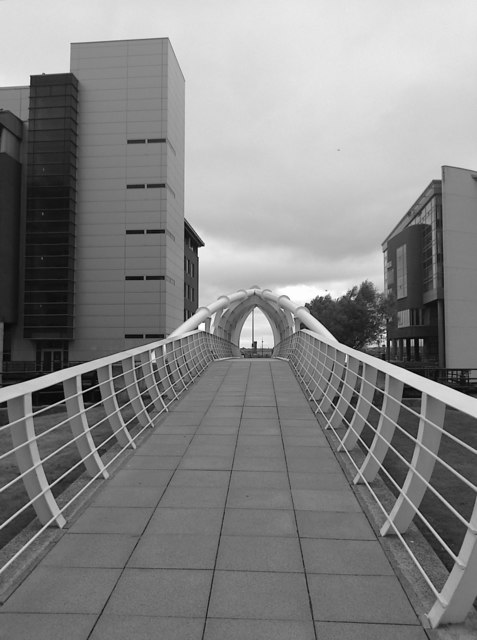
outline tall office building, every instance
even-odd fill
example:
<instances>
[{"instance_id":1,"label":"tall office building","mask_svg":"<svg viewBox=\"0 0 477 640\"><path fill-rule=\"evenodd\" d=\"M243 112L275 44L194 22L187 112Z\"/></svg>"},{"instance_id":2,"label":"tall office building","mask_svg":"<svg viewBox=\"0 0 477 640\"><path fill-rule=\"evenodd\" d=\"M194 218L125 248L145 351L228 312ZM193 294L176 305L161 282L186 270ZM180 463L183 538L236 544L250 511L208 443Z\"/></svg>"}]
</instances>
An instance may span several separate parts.
<instances>
[{"instance_id":1,"label":"tall office building","mask_svg":"<svg viewBox=\"0 0 477 640\"><path fill-rule=\"evenodd\" d=\"M191 248L195 256L202 241L184 217L184 78L168 38L71 44L70 72L32 76L29 87L0 88L0 214L2 227L9 231L2 239L2 263L9 263L0 283L0 290L8 288L8 295L0 304L0 319L4 322L6 360L34 363L35 369L50 370L74 362L86 361L167 336L197 305L198 265L186 271L185 253ZM184 237L190 245L185 251Z\"/></svg>"},{"instance_id":2,"label":"tall office building","mask_svg":"<svg viewBox=\"0 0 477 640\"><path fill-rule=\"evenodd\" d=\"M477 171L443 166L441 179L432 181L383 243L385 282L385 291L395 299L395 312L387 330L388 358L405 364L454 369L477 369Z\"/></svg>"}]
</instances>

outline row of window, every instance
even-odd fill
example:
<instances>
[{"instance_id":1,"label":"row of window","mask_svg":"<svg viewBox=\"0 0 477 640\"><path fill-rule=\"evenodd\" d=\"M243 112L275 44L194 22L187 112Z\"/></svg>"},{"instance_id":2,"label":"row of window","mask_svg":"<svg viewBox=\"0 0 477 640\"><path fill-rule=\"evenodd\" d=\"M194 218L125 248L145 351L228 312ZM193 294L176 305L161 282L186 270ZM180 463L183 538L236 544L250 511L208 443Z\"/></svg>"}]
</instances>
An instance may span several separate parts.
<instances>
[{"instance_id":1,"label":"row of window","mask_svg":"<svg viewBox=\"0 0 477 640\"><path fill-rule=\"evenodd\" d=\"M166 184L164 183L139 183L137 184L129 184L125 187L128 189L142 189L161 188L166 188Z\"/></svg>"},{"instance_id":2,"label":"row of window","mask_svg":"<svg viewBox=\"0 0 477 640\"><path fill-rule=\"evenodd\" d=\"M195 300L195 290L193 287L186 283L184 283L184 298L192 302L196 301Z\"/></svg>"},{"instance_id":3,"label":"row of window","mask_svg":"<svg viewBox=\"0 0 477 640\"><path fill-rule=\"evenodd\" d=\"M169 230L165 229L126 229L126 235L130 235L153 234L165 234L169 236L175 242L175 236Z\"/></svg>"},{"instance_id":4,"label":"row of window","mask_svg":"<svg viewBox=\"0 0 477 640\"><path fill-rule=\"evenodd\" d=\"M167 138L139 138L137 139L128 139L126 144L146 144L163 143L167 143L170 148L175 155L176 153L175 149L171 143Z\"/></svg>"},{"instance_id":5,"label":"row of window","mask_svg":"<svg viewBox=\"0 0 477 640\"><path fill-rule=\"evenodd\" d=\"M134 183L132 184L127 184L126 187L128 190L137 189L155 189L157 188L162 189L166 188L172 194L175 199L176 195L174 191L170 186L165 183Z\"/></svg>"},{"instance_id":6,"label":"row of window","mask_svg":"<svg viewBox=\"0 0 477 640\"><path fill-rule=\"evenodd\" d=\"M128 276L125 276L125 280L130 281L154 281L152 280L159 281L166 281L174 285L175 285L175 280L167 275L132 275Z\"/></svg>"},{"instance_id":7,"label":"row of window","mask_svg":"<svg viewBox=\"0 0 477 640\"><path fill-rule=\"evenodd\" d=\"M411 326L420 326L424 325L423 309L419 308L420 309L408 309L402 310L397 312L397 327L400 328Z\"/></svg>"},{"instance_id":8,"label":"row of window","mask_svg":"<svg viewBox=\"0 0 477 640\"><path fill-rule=\"evenodd\" d=\"M126 339L163 339L165 338L165 334L152 333L143 334L137 333L129 333L124 335L125 340Z\"/></svg>"},{"instance_id":9,"label":"row of window","mask_svg":"<svg viewBox=\"0 0 477 640\"><path fill-rule=\"evenodd\" d=\"M195 277L195 264L191 261L185 256L184 257L184 272L188 275L192 277L192 278Z\"/></svg>"}]
</instances>

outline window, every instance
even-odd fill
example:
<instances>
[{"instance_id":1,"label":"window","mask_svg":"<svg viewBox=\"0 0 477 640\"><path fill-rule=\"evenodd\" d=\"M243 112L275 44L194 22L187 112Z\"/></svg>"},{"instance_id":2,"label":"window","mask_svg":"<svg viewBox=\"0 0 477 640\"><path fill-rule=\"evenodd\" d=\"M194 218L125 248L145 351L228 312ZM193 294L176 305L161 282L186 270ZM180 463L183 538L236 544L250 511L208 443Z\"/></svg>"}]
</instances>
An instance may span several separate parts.
<instances>
[{"instance_id":1,"label":"window","mask_svg":"<svg viewBox=\"0 0 477 640\"><path fill-rule=\"evenodd\" d=\"M146 185L148 189L155 188L164 188L166 187L165 183L149 183Z\"/></svg>"},{"instance_id":2,"label":"window","mask_svg":"<svg viewBox=\"0 0 477 640\"><path fill-rule=\"evenodd\" d=\"M410 326L410 311L411 310L407 309L406 310L402 310L397 312L397 324L398 328L402 328L405 327Z\"/></svg>"},{"instance_id":3,"label":"window","mask_svg":"<svg viewBox=\"0 0 477 640\"><path fill-rule=\"evenodd\" d=\"M142 275L138 275L140 276L125 276L125 280L144 280L144 276Z\"/></svg>"},{"instance_id":4,"label":"window","mask_svg":"<svg viewBox=\"0 0 477 640\"><path fill-rule=\"evenodd\" d=\"M151 138L147 139L148 144L149 143L166 143L166 138Z\"/></svg>"},{"instance_id":5,"label":"window","mask_svg":"<svg viewBox=\"0 0 477 640\"><path fill-rule=\"evenodd\" d=\"M128 139L127 142L127 144L143 144L147 141L144 139Z\"/></svg>"},{"instance_id":6,"label":"window","mask_svg":"<svg viewBox=\"0 0 477 640\"><path fill-rule=\"evenodd\" d=\"M145 335L145 338L154 339L163 339L165 338L165 334L154 333L150 333Z\"/></svg>"},{"instance_id":7,"label":"window","mask_svg":"<svg viewBox=\"0 0 477 640\"><path fill-rule=\"evenodd\" d=\"M161 275L149 275L145 276L146 281L147 280L164 280L165 278L165 276Z\"/></svg>"},{"instance_id":8,"label":"window","mask_svg":"<svg viewBox=\"0 0 477 640\"><path fill-rule=\"evenodd\" d=\"M396 249L396 272L397 294L397 298L400 299L407 297L407 250L406 245L402 245Z\"/></svg>"},{"instance_id":9,"label":"window","mask_svg":"<svg viewBox=\"0 0 477 640\"><path fill-rule=\"evenodd\" d=\"M125 187L128 189L145 189L147 185L143 184L129 184Z\"/></svg>"},{"instance_id":10,"label":"window","mask_svg":"<svg viewBox=\"0 0 477 640\"><path fill-rule=\"evenodd\" d=\"M138 229L130 229L126 230L126 232L127 235L131 235L144 234L144 230Z\"/></svg>"},{"instance_id":11,"label":"window","mask_svg":"<svg viewBox=\"0 0 477 640\"><path fill-rule=\"evenodd\" d=\"M141 334L136 334L131 333L129 334L125 334L124 338L125 337L127 339L143 339L145 335Z\"/></svg>"},{"instance_id":12,"label":"window","mask_svg":"<svg viewBox=\"0 0 477 640\"><path fill-rule=\"evenodd\" d=\"M165 234L165 230L163 229L147 229L146 232L146 234Z\"/></svg>"}]
</instances>

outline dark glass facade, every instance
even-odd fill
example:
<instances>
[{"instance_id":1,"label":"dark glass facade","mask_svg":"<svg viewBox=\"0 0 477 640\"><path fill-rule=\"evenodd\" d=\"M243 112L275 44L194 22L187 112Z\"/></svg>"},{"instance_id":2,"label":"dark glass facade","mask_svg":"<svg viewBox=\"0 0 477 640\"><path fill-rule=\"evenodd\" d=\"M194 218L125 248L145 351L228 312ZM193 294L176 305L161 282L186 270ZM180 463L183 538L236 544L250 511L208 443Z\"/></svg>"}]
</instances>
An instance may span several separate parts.
<instances>
[{"instance_id":1,"label":"dark glass facade","mask_svg":"<svg viewBox=\"0 0 477 640\"><path fill-rule=\"evenodd\" d=\"M387 326L387 351L388 359L412 366L445 368L443 306L444 302L443 287L442 208L441 181L432 181L407 215L385 242L383 246L385 265L385 292L395 300L393 316Z\"/></svg>"},{"instance_id":2,"label":"dark glass facade","mask_svg":"<svg viewBox=\"0 0 477 640\"><path fill-rule=\"evenodd\" d=\"M78 82L73 73L31 76L29 115L27 203L25 237L24 337L36 340L71 340L74 336L74 263L76 196Z\"/></svg>"}]
</instances>

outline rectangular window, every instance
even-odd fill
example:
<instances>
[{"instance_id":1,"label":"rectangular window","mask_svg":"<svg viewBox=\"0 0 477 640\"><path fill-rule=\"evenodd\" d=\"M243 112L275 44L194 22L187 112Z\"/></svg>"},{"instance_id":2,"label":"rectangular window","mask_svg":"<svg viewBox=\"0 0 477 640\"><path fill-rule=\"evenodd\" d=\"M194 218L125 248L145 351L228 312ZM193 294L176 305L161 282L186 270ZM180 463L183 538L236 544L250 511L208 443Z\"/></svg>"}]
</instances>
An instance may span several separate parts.
<instances>
[{"instance_id":1,"label":"rectangular window","mask_svg":"<svg viewBox=\"0 0 477 640\"><path fill-rule=\"evenodd\" d=\"M166 139L164 138L150 138L146 140L148 141L146 142L151 143L166 143Z\"/></svg>"},{"instance_id":2,"label":"rectangular window","mask_svg":"<svg viewBox=\"0 0 477 640\"><path fill-rule=\"evenodd\" d=\"M165 183L148 183L147 186L148 189L155 188L164 188L166 187Z\"/></svg>"},{"instance_id":3,"label":"rectangular window","mask_svg":"<svg viewBox=\"0 0 477 640\"><path fill-rule=\"evenodd\" d=\"M165 234L165 230L163 229L147 229L146 232L146 234Z\"/></svg>"},{"instance_id":4,"label":"rectangular window","mask_svg":"<svg viewBox=\"0 0 477 640\"><path fill-rule=\"evenodd\" d=\"M165 334L161 334L151 333L152 334L147 334L146 333L145 338L154 339L163 339L165 338Z\"/></svg>"},{"instance_id":5,"label":"rectangular window","mask_svg":"<svg viewBox=\"0 0 477 640\"><path fill-rule=\"evenodd\" d=\"M127 142L127 144L143 144L147 141L144 139L128 139Z\"/></svg>"},{"instance_id":6,"label":"rectangular window","mask_svg":"<svg viewBox=\"0 0 477 640\"><path fill-rule=\"evenodd\" d=\"M138 275L140 276L125 276L125 280L136 280L136 281L140 280L144 280L144 276L142 275Z\"/></svg>"},{"instance_id":7,"label":"rectangular window","mask_svg":"<svg viewBox=\"0 0 477 640\"><path fill-rule=\"evenodd\" d=\"M411 310L407 309L406 310L402 310L397 312L397 324L398 328L401 328L410 326L410 311Z\"/></svg>"},{"instance_id":8,"label":"rectangular window","mask_svg":"<svg viewBox=\"0 0 477 640\"><path fill-rule=\"evenodd\" d=\"M165 276L161 275L149 275L145 276L146 281L147 280L164 280L165 278Z\"/></svg>"},{"instance_id":9,"label":"rectangular window","mask_svg":"<svg viewBox=\"0 0 477 640\"><path fill-rule=\"evenodd\" d=\"M397 294L397 298L400 299L407 297L407 249L406 245L402 245L396 249L396 274Z\"/></svg>"},{"instance_id":10,"label":"rectangular window","mask_svg":"<svg viewBox=\"0 0 477 640\"><path fill-rule=\"evenodd\" d=\"M129 184L125 187L128 189L145 189L147 185L143 184Z\"/></svg>"},{"instance_id":11,"label":"rectangular window","mask_svg":"<svg viewBox=\"0 0 477 640\"><path fill-rule=\"evenodd\" d=\"M136 334L130 333L132 334L125 334L124 338L125 337L127 339L143 339L145 335L141 334Z\"/></svg>"},{"instance_id":12,"label":"rectangular window","mask_svg":"<svg viewBox=\"0 0 477 640\"><path fill-rule=\"evenodd\" d=\"M126 230L126 232L127 235L131 235L144 234L144 230L138 229L130 229Z\"/></svg>"}]
</instances>

